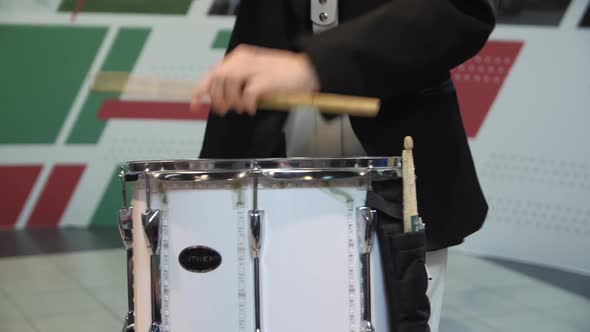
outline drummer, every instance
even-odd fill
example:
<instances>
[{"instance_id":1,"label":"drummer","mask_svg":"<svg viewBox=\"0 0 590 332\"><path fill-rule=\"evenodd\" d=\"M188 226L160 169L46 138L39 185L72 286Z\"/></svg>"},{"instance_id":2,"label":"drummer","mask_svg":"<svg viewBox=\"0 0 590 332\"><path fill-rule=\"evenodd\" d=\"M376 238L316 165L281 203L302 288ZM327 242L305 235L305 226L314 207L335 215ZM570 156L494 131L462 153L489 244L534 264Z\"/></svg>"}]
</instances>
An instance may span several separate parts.
<instances>
[{"instance_id":1,"label":"drummer","mask_svg":"<svg viewBox=\"0 0 590 332\"><path fill-rule=\"evenodd\" d=\"M244 0L241 4L226 57L199 80L194 89L192 107L196 109L202 97L211 96L211 108L200 158L255 158L286 157L283 127L288 114L256 110L257 100L262 96L284 93L327 92L381 98L382 106L376 118L351 118L351 125L367 155L382 156L399 155L404 137L408 135L414 138L419 209L427 228L427 265L431 275L428 293L431 304L430 331L438 330L446 270L447 248L458 244L481 227L487 214L487 205L480 187L460 114L455 89L448 72L477 53L486 41L495 24L493 12L487 0L380 0L362 1L340 0L338 4L338 27L314 34L310 8L316 0L265 0L249 1ZM317 0L322 5L336 0ZM322 20L330 20L329 14L323 13Z\"/></svg>"}]
</instances>

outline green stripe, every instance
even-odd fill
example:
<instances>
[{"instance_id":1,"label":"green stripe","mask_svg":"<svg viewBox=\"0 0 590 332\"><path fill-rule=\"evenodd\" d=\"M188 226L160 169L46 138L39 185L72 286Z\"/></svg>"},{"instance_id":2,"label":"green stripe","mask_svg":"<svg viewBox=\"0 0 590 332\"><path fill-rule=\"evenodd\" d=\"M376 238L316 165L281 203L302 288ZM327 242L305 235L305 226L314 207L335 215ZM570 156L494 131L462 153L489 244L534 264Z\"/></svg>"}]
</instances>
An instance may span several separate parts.
<instances>
[{"instance_id":1,"label":"green stripe","mask_svg":"<svg viewBox=\"0 0 590 332\"><path fill-rule=\"evenodd\" d=\"M114 42L110 52L105 60L102 70L107 71L131 71L133 68L141 52L150 33L150 29L146 28L122 28L119 32Z\"/></svg>"},{"instance_id":2,"label":"green stripe","mask_svg":"<svg viewBox=\"0 0 590 332\"><path fill-rule=\"evenodd\" d=\"M112 175L108 185L105 190L99 204L92 217L90 227L115 227L117 224L117 214L122 205L122 197L121 186L118 175L119 175L119 167L117 167ZM128 184L127 193L127 198L128 206L131 202L131 192L130 187Z\"/></svg>"},{"instance_id":3,"label":"green stripe","mask_svg":"<svg viewBox=\"0 0 590 332\"><path fill-rule=\"evenodd\" d=\"M0 144L51 144L55 141L106 33L106 28L95 28L44 26L0 25Z\"/></svg>"},{"instance_id":4,"label":"green stripe","mask_svg":"<svg viewBox=\"0 0 590 332\"><path fill-rule=\"evenodd\" d=\"M82 8L82 12L103 12L126 13L164 14L186 14L190 7L192 0L85 0ZM76 7L79 0L63 0L59 8L59 11L73 11Z\"/></svg>"},{"instance_id":5,"label":"green stripe","mask_svg":"<svg viewBox=\"0 0 590 332\"><path fill-rule=\"evenodd\" d=\"M102 71L117 71L130 72L132 71L150 33L150 29L130 28L124 28L119 31L108 54L102 67ZM105 121L97 119L97 114L104 100L109 99L115 99L119 98L119 93L106 93L90 92L73 129L67 141L68 144L96 144L99 140L106 125Z\"/></svg>"},{"instance_id":6,"label":"green stripe","mask_svg":"<svg viewBox=\"0 0 590 332\"><path fill-rule=\"evenodd\" d=\"M230 41L232 30L219 30L216 35L214 40L211 46L212 49L223 49L225 50L228 46Z\"/></svg>"}]
</instances>

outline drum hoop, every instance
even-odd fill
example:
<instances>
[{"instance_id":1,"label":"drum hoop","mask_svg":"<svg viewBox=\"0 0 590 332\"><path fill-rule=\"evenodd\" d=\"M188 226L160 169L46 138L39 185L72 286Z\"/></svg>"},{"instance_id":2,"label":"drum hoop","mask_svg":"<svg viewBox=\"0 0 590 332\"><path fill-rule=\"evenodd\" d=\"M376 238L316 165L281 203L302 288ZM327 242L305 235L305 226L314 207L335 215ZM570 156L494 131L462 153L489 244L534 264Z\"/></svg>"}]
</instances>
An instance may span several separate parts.
<instances>
[{"instance_id":1,"label":"drum hoop","mask_svg":"<svg viewBox=\"0 0 590 332\"><path fill-rule=\"evenodd\" d=\"M239 173L251 171L255 169L265 173L273 171L277 172L300 171L304 170L313 171L360 171L370 169L376 171L401 171L402 159L399 157L356 157L354 158L283 158L261 159L196 159L162 160L131 161L126 163L128 170L128 175L136 175L147 172L185 173L198 172L196 173L232 172Z\"/></svg>"}]
</instances>

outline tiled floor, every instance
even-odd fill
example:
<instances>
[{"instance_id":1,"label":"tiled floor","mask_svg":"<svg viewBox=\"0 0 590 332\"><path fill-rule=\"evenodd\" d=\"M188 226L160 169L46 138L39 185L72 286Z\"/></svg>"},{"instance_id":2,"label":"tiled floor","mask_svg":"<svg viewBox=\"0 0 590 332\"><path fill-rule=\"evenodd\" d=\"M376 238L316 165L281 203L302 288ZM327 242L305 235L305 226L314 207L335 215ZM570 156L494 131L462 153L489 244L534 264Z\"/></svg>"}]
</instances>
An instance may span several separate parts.
<instances>
[{"instance_id":1,"label":"tiled floor","mask_svg":"<svg viewBox=\"0 0 590 332\"><path fill-rule=\"evenodd\" d=\"M58 254L0 258L0 332L90 332L121 331L122 318L126 310L126 296L124 252L121 248ZM449 273L441 328L441 332L462 332L466 331L489 332L505 331L524 332L532 331L571 332L590 332L590 298L563 289L490 261L452 252L449 261Z\"/></svg>"},{"instance_id":2,"label":"tiled floor","mask_svg":"<svg viewBox=\"0 0 590 332\"><path fill-rule=\"evenodd\" d=\"M590 298L579 295L506 268L499 264L485 260L453 252L449 259L449 276L441 326L441 332L485 331L528 332L556 331L563 332L590 332Z\"/></svg>"},{"instance_id":3,"label":"tiled floor","mask_svg":"<svg viewBox=\"0 0 590 332\"><path fill-rule=\"evenodd\" d=\"M92 332L117 331L121 330L120 316L125 312L126 298L125 284L124 255L123 250L104 250L67 254L6 258L0 259L0 332L43 331L53 331L57 332L78 331Z\"/></svg>"}]
</instances>

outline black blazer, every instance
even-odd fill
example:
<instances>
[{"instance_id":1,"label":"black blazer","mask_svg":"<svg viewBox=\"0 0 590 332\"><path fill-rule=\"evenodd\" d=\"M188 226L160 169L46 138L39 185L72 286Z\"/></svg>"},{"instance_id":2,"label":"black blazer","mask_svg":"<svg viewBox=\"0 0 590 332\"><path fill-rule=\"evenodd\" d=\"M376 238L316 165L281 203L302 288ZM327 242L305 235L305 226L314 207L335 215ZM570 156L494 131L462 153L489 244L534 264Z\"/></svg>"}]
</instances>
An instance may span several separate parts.
<instances>
[{"instance_id":1,"label":"black blazer","mask_svg":"<svg viewBox=\"0 0 590 332\"><path fill-rule=\"evenodd\" d=\"M487 212L487 205L478 181L459 111L454 87L449 78L449 71L477 53L486 41L495 24L493 12L487 0L339 0L339 27L317 35L312 35L309 14L309 0L242 0L228 51L242 43L274 48L304 52L308 54L319 76L322 91L354 95L380 97L383 106L375 119L351 118L352 127L368 155L381 156L401 155L403 136L410 135L414 137L419 211L427 226L428 249L432 250L460 244L466 236L481 228ZM231 113L223 118L210 114L200 158L254 158L283 157L285 153L285 141L282 129L287 114L279 112L259 111L255 117Z\"/></svg>"}]
</instances>

